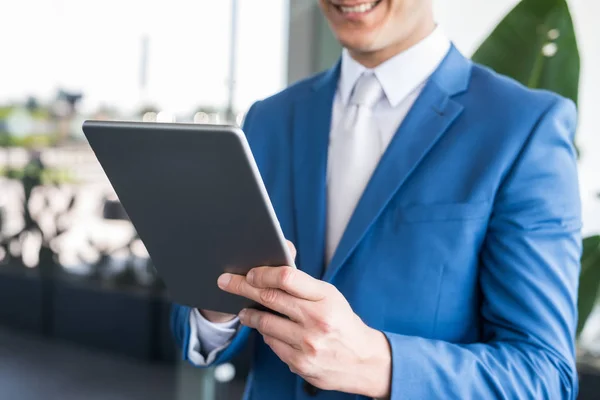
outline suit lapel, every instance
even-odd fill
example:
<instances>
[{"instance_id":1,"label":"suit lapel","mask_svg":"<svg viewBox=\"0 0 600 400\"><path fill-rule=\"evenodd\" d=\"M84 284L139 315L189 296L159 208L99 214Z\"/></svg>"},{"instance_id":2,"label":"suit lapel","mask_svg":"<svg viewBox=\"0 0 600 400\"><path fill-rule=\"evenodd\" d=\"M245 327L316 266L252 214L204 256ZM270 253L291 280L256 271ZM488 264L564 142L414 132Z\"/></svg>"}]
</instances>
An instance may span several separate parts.
<instances>
[{"instance_id":1,"label":"suit lapel","mask_svg":"<svg viewBox=\"0 0 600 400\"><path fill-rule=\"evenodd\" d=\"M428 82L396 133L382 157L356 208L343 236L323 277L324 281L331 281L397 191L461 112L463 107L450 97L466 89L470 72L470 63L460 55L453 47L446 58Z\"/></svg>"},{"instance_id":2,"label":"suit lapel","mask_svg":"<svg viewBox=\"0 0 600 400\"><path fill-rule=\"evenodd\" d=\"M296 245L298 249L297 266L315 278L320 278L324 267L325 248L326 210L326 172L329 137L333 102L339 76L340 62L335 67L316 79L309 92L297 100L294 107L293 130L293 182L296 219Z\"/></svg>"}]
</instances>

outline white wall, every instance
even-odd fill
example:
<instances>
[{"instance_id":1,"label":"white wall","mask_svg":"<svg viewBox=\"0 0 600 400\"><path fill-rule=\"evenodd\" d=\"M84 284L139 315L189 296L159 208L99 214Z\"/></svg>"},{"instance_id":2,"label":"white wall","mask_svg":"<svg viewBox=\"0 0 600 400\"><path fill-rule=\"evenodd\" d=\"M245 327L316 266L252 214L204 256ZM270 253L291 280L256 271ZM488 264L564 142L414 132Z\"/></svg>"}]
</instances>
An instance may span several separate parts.
<instances>
[{"instance_id":1,"label":"white wall","mask_svg":"<svg viewBox=\"0 0 600 400\"><path fill-rule=\"evenodd\" d=\"M569 0L578 35L582 64L582 76L580 82L580 102L579 106L580 116L578 136L578 143L583 153L580 165L580 177L584 215L584 233L600 232L600 199L594 198L594 194L600 192L600 72L600 11L600 2L596 0ZM437 20L455 44L465 55L470 56L493 28L513 6L517 4L519 0L434 0Z\"/></svg>"}]
</instances>

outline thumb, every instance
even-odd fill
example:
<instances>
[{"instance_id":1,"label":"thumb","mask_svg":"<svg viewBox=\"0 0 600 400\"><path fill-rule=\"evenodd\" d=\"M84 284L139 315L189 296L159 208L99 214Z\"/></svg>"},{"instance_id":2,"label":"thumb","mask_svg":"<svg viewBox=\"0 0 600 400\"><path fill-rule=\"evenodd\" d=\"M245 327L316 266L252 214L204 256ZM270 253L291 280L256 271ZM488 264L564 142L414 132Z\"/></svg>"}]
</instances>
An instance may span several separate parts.
<instances>
[{"instance_id":1,"label":"thumb","mask_svg":"<svg viewBox=\"0 0 600 400\"><path fill-rule=\"evenodd\" d=\"M289 248L292 254L293 259L295 260L297 253L297 252L296 248L292 242L288 240L289 241L286 241Z\"/></svg>"}]
</instances>

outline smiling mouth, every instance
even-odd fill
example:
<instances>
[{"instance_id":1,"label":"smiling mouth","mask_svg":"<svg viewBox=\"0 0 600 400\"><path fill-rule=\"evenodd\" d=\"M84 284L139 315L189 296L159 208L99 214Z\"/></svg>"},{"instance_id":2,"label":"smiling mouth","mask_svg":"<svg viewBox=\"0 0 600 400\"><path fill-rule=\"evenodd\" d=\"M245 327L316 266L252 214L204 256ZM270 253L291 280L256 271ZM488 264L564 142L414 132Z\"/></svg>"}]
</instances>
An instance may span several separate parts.
<instances>
[{"instance_id":1,"label":"smiling mouth","mask_svg":"<svg viewBox=\"0 0 600 400\"><path fill-rule=\"evenodd\" d=\"M339 11L344 14L363 14L369 12L375 8L378 4L382 2L382 0L377 0L375 1L362 3L351 6L347 6L330 1L330 5L331 4Z\"/></svg>"}]
</instances>

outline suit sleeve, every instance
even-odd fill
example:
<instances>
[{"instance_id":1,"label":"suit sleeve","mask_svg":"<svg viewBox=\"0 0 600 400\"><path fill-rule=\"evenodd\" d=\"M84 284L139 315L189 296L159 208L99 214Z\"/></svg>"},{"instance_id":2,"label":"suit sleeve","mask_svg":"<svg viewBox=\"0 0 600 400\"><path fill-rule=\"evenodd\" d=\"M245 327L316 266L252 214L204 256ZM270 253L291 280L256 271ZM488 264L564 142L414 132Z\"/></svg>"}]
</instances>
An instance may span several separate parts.
<instances>
[{"instance_id":1,"label":"suit sleeve","mask_svg":"<svg viewBox=\"0 0 600 400\"><path fill-rule=\"evenodd\" d=\"M576 158L572 143L576 122L576 109L571 101L560 99L541 117L498 190L484 245L482 249L479 282L482 296L481 309L481 342L463 345L384 332L388 339L392 353L392 370L391 399L575 399L577 395L577 376L575 364L574 338L577 321L576 309L581 242L581 217Z\"/></svg>"},{"instance_id":2,"label":"suit sleeve","mask_svg":"<svg viewBox=\"0 0 600 400\"><path fill-rule=\"evenodd\" d=\"M248 340L251 330L244 326L240 327L228 346L218 353L212 362L202 363L195 363L189 358L190 338L192 331L190 317L192 310L189 306L174 304L172 308L170 322L172 331L176 344L182 351L182 356L184 360L189 361L199 367L208 367L218 365L226 362L233 358L237 353L243 349ZM254 118L257 102L251 106L246 115L243 126L243 130L247 135L250 131L250 125Z\"/></svg>"}]
</instances>

